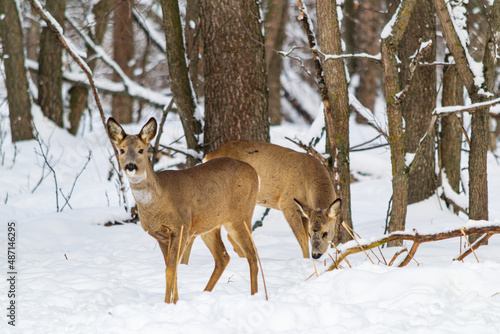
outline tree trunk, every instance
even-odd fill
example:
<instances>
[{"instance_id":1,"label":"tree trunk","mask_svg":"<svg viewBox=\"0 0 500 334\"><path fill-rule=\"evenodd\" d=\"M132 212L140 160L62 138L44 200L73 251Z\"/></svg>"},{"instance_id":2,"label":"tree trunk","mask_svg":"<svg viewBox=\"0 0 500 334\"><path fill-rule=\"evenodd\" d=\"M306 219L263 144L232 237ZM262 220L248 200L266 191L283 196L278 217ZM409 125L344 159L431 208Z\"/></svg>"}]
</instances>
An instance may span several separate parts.
<instances>
[{"instance_id":1,"label":"tree trunk","mask_svg":"<svg viewBox=\"0 0 500 334\"><path fill-rule=\"evenodd\" d=\"M30 19L28 25L29 27L26 34L26 52L27 58L36 61L38 58L38 48L40 41L40 23L33 19ZM33 18L36 17L36 11L32 8L30 8L30 14Z\"/></svg>"},{"instance_id":2,"label":"tree trunk","mask_svg":"<svg viewBox=\"0 0 500 334\"><path fill-rule=\"evenodd\" d=\"M2 40L2 57L5 69L5 75L11 132L12 142L31 139L33 138L33 132L31 110L31 103L29 97L29 90L26 69L24 66L23 35L20 19L15 0L0 0L0 16L6 15L0 21L0 36Z\"/></svg>"},{"instance_id":3,"label":"tree trunk","mask_svg":"<svg viewBox=\"0 0 500 334\"><path fill-rule=\"evenodd\" d=\"M133 67L131 63L134 56L134 48L133 21L132 10L133 4L132 0L115 0L113 31L113 53L114 59L128 77L133 78ZM112 102L112 113L114 118L121 124L127 124L132 122L133 104L133 100L130 96L122 95L113 95ZM113 81L121 81L118 74L113 73Z\"/></svg>"},{"instance_id":4,"label":"tree trunk","mask_svg":"<svg viewBox=\"0 0 500 334\"><path fill-rule=\"evenodd\" d=\"M358 9L358 20L360 23L355 26L358 49L357 51L375 55L380 51L379 36L380 36L379 5L379 0L369 0L363 2L362 6ZM356 90L356 96L361 103L367 108L373 112L379 84L380 74L380 65L366 58L356 59L356 70L359 75L359 84ZM360 123L366 122L365 118L357 115L356 121Z\"/></svg>"},{"instance_id":5,"label":"tree trunk","mask_svg":"<svg viewBox=\"0 0 500 334\"><path fill-rule=\"evenodd\" d=\"M419 202L431 196L437 188L437 178L435 170L435 132L430 133L431 139L421 144L421 139L426 133L435 106L436 96L436 70L434 66L418 66L414 73L407 93L402 103L402 110L405 121L405 148L407 153L415 154L417 150L421 151L414 162L409 175L409 185L408 204ZM436 55L436 23L434 13L434 9L430 0L421 0L415 8L399 48L398 55L401 61L402 68L400 74L401 83L406 83L410 78L410 65L412 61L412 57L419 49L422 42L432 41L432 45L426 49L419 61L431 63L435 61Z\"/></svg>"},{"instance_id":6,"label":"tree trunk","mask_svg":"<svg viewBox=\"0 0 500 334\"><path fill-rule=\"evenodd\" d=\"M353 54L359 51L358 40L359 37L356 32L356 29L358 25L359 3L357 0L344 0L343 11L343 15L341 36L345 44L345 52L348 54ZM346 60L348 72L352 75L357 74L357 63L358 59L354 58ZM376 39L378 43L379 37L377 34ZM378 48L375 52L379 52Z\"/></svg>"},{"instance_id":7,"label":"tree trunk","mask_svg":"<svg viewBox=\"0 0 500 334\"><path fill-rule=\"evenodd\" d=\"M469 169L470 176L469 205L469 218L475 220L488 220L488 192L487 169L487 156L489 145L489 125L490 121L489 114L489 108L483 108L473 113L471 124L471 143ZM489 13L493 23L491 29L488 33L483 60L483 73L485 81L483 87L489 92L493 92L496 77L497 55L496 49L499 46L495 43L500 39L500 1L495 1ZM476 234L469 237L469 242L475 242L481 235Z\"/></svg>"},{"instance_id":8,"label":"tree trunk","mask_svg":"<svg viewBox=\"0 0 500 334\"><path fill-rule=\"evenodd\" d=\"M333 113L334 127L334 133L329 133L328 136L334 136L334 140L337 145L337 169L339 177L340 192L339 194L342 201L342 219L348 226L352 228L350 197L350 178L349 155L349 122L350 110L344 61L340 59L329 59L323 63L323 68L326 86L327 86L329 104ZM317 14L319 37L319 42L322 52L326 54L342 54L341 39L339 25L337 15L337 6L335 0L317 0ZM351 239L348 233L342 229L342 233L336 243L342 242L343 243ZM332 151L332 156L336 153Z\"/></svg>"},{"instance_id":9,"label":"tree trunk","mask_svg":"<svg viewBox=\"0 0 500 334\"><path fill-rule=\"evenodd\" d=\"M40 43L38 82L38 99L42 112L50 119L60 127L63 127L62 75L62 47L55 35L48 27L44 27L41 34ZM66 0L52 0L47 2L45 8L58 22L63 27L64 25L64 16Z\"/></svg>"},{"instance_id":10,"label":"tree trunk","mask_svg":"<svg viewBox=\"0 0 500 334\"><path fill-rule=\"evenodd\" d=\"M202 45L200 21L200 15L199 0L189 0L186 5L186 24L184 29L186 49L186 55L189 62L187 68L188 66L189 77L191 81L194 92L198 98L204 95L203 81L200 79L200 75L204 72L202 67L203 63L200 58L202 51Z\"/></svg>"},{"instance_id":11,"label":"tree trunk","mask_svg":"<svg viewBox=\"0 0 500 334\"><path fill-rule=\"evenodd\" d=\"M266 47L266 61L268 73L269 103L269 107L270 125L277 125L281 124L282 115L281 100L281 84L280 79L282 71L282 56L277 53L282 48L284 40L286 36L285 31L286 23L288 19L288 0L269 0L264 24L266 32L265 41Z\"/></svg>"},{"instance_id":12,"label":"tree trunk","mask_svg":"<svg viewBox=\"0 0 500 334\"><path fill-rule=\"evenodd\" d=\"M487 156L489 136L489 108L483 108L475 111L472 116L471 127L471 140L469 158L469 219L474 220L488 220L488 194L487 171ZM489 79L495 66L494 49L489 49L490 39L488 41L483 62L483 72L485 80L479 87L476 83L474 74L469 66L469 61L452 22L445 0L433 0L434 5L441 24L442 30L449 49L453 56L462 81L467 89L472 102L480 102L486 99L484 95L479 94L480 88L488 92L492 84ZM498 13L499 2L495 1L492 14ZM498 21L499 17L494 17L492 22ZM473 236L469 238L473 241L478 238Z\"/></svg>"},{"instance_id":13,"label":"tree trunk","mask_svg":"<svg viewBox=\"0 0 500 334\"><path fill-rule=\"evenodd\" d=\"M262 30L258 3L252 0L237 1L227 0L216 2L209 0L200 0L204 46L205 90L205 119L204 150L208 153L228 141L239 139L265 141L269 141L268 98L267 85L267 77Z\"/></svg>"},{"instance_id":14,"label":"tree trunk","mask_svg":"<svg viewBox=\"0 0 500 334\"><path fill-rule=\"evenodd\" d=\"M441 117L441 126L439 146L439 152L442 172L453 190L458 194L460 190L461 172L460 168L461 156L462 134L462 121L455 114ZM444 68L443 83L442 106L464 105L464 94L463 86L455 66L448 66Z\"/></svg>"},{"instance_id":15,"label":"tree trunk","mask_svg":"<svg viewBox=\"0 0 500 334\"><path fill-rule=\"evenodd\" d=\"M173 96L179 111L185 134L188 148L198 150L199 146L198 141L195 136L201 132L201 124L194 118L195 110L195 106L194 97L189 80L186 59L179 9L177 0L162 0L163 19L165 27L165 33L167 44L167 56ZM194 159L188 158L188 165L194 165Z\"/></svg>"},{"instance_id":16,"label":"tree trunk","mask_svg":"<svg viewBox=\"0 0 500 334\"><path fill-rule=\"evenodd\" d=\"M408 199L408 168L405 162L405 154L402 109L397 100L397 95L401 89L399 80L397 51L405 29L407 27L415 5L417 0L403 0L400 5L396 15L396 19L391 28L391 33L382 36L382 43L381 50L385 92L387 107L389 135L389 144L391 151L392 173L393 178L392 183L393 191L388 232L403 231L405 227ZM402 246L402 241L394 241L387 244L390 246Z\"/></svg>"},{"instance_id":17,"label":"tree trunk","mask_svg":"<svg viewBox=\"0 0 500 334\"><path fill-rule=\"evenodd\" d=\"M79 85L75 85L69 90L70 98L70 112L69 117L70 125L69 132L74 135L77 133L82 115L87 107L88 95L88 88L85 86ZM102 0L93 6L92 12L95 18L96 25L95 25L93 34L91 34L94 38L94 42L99 45L102 43L107 27L109 10L110 11L113 4L113 0ZM95 53L92 48L88 47L87 50L87 59L89 59L88 64L91 70L94 71L96 64L97 58L94 58Z\"/></svg>"}]
</instances>

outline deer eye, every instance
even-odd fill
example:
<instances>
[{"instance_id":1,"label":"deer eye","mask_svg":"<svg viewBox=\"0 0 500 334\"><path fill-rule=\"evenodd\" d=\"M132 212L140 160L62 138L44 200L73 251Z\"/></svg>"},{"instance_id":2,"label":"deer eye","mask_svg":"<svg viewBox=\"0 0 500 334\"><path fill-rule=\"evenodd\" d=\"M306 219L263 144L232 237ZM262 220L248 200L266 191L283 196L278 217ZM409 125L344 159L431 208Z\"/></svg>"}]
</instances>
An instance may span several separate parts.
<instances>
[{"instance_id":1,"label":"deer eye","mask_svg":"<svg viewBox=\"0 0 500 334\"><path fill-rule=\"evenodd\" d=\"M322 234L322 238L324 239L327 238L328 234L329 233L325 232Z\"/></svg>"},{"instance_id":2,"label":"deer eye","mask_svg":"<svg viewBox=\"0 0 500 334\"><path fill-rule=\"evenodd\" d=\"M120 154L124 154L125 152L125 150L124 149L120 149Z\"/></svg>"},{"instance_id":3,"label":"deer eye","mask_svg":"<svg viewBox=\"0 0 500 334\"><path fill-rule=\"evenodd\" d=\"M143 154L144 150L143 152L143 149L139 149L138 152L139 154Z\"/></svg>"}]
</instances>

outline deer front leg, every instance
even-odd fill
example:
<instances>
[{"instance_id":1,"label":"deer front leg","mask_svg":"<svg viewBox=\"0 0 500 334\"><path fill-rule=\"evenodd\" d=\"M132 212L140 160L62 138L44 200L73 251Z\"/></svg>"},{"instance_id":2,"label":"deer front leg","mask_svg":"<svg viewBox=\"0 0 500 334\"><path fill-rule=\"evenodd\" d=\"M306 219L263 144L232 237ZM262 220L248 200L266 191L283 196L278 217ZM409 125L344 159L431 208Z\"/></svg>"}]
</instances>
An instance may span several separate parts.
<instances>
[{"instance_id":1,"label":"deer front leg","mask_svg":"<svg viewBox=\"0 0 500 334\"><path fill-rule=\"evenodd\" d=\"M177 250L179 246L178 240L170 240L170 242L165 242L158 240L160 248L163 254L166 267L165 273L166 283L165 303L175 303L178 301L177 276L177 267L178 261Z\"/></svg>"},{"instance_id":2,"label":"deer front leg","mask_svg":"<svg viewBox=\"0 0 500 334\"><path fill-rule=\"evenodd\" d=\"M303 258L309 258L309 242L308 231L304 229L307 224L303 223L302 216L297 207L294 203L289 203L292 205L284 206L281 210L285 218L292 230L299 244L303 254Z\"/></svg>"}]
</instances>

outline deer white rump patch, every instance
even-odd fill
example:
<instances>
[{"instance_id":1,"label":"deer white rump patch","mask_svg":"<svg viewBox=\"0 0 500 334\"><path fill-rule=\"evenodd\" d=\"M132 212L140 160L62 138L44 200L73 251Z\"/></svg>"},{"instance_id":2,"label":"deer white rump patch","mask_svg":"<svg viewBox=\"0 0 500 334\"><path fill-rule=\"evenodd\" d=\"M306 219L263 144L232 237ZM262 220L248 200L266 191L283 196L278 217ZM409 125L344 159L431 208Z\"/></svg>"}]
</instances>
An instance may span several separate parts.
<instances>
[{"instance_id":1,"label":"deer white rump patch","mask_svg":"<svg viewBox=\"0 0 500 334\"><path fill-rule=\"evenodd\" d=\"M140 204L145 204L149 203L152 199L152 195L149 191L143 190L132 190L132 192L136 201L142 203Z\"/></svg>"},{"instance_id":2,"label":"deer white rump patch","mask_svg":"<svg viewBox=\"0 0 500 334\"><path fill-rule=\"evenodd\" d=\"M143 173L139 175L135 175L135 170L133 171L126 171L126 175L130 183L134 183L135 184L141 182L146 179L146 173Z\"/></svg>"}]
</instances>

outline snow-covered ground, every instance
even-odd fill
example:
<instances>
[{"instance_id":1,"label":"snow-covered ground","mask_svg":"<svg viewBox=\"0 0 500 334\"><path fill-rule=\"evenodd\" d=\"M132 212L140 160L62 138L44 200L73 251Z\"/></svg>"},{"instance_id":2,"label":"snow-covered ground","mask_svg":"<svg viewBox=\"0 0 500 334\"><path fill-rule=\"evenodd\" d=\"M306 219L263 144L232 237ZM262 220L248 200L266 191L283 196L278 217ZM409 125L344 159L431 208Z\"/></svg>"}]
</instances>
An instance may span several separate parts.
<instances>
[{"instance_id":1,"label":"snow-covered ground","mask_svg":"<svg viewBox=\"0 0 500 334\"><path fill-rule=\"evenodd\" d=\"M55 127L34 110L35 122L43 142L49 147L49 161L56 171L59 193L59 208L64 206L76 176L86 163L89 150L93 152L91 160L77 181L68 205L60 212L56 212L54 178L38 154L40 148L36 140L11 145L7 120L0 123L2 132L0 178L0 211L2 223L0 229L0 266L4 275L0 285L0 333L306 333L500 333L500 236L491 237L489 245L476 251L480 263L471 255L462 264L451 260L460 254L461 239L456 239L422 245L416 255L416 260L403 269L384 266L382 255L376 250L371 263L363 253L348 257L351 268L344 263L344 269L326 272L331 260L327 254L320 260L303 259L298 245L281 213L273 210L253 235L261 259L269 301L259 273L259 293L251 297L248 266L245 259L238 258L223 235L232 259L212 293L202 292L213 269L213 259L200 239L195 242L188 267L180 264L178 278L180 300L175 306L163 303L165 286L163 257L156 242L137 224L104 227L105 222L128 218L121 205L115 180L109 181L111 147L98 117L85 123L85 136L76 138ZM351 155L351 167L361 181L352 184L352 212L355 229L364 238L383 235L388 202L391 195L390 157L386 147L370 151L356 152ZM465 225L467 221L450 213L436 195L427 200L409 207L407 229L425 232L445 230ZM490 154L489 169L490 221L500 220L500 166ZM272 142L294 148L284 137L297 137L307 142L321 125L315 124L312 128L288 124L272 129ZM16 299L9 298L7 224L15 222L16 234L15 252ZM183 135L177 116L170 114L161 143L170 144ZM353 146L376 136L369 127L353 125L351 132ZM8 325L7 309L11 300L15 300L16 327ZM183 160L179 154L174 159L162 158L161 167L168 167ZM387 262L398 249L385 249L381 250ZM254 221L262 216L264 208L256 207ZM139 131L140 124L126 127L129 132ZM320 276L315 275L315 265Z\"/></svg>"}]
</instances>

